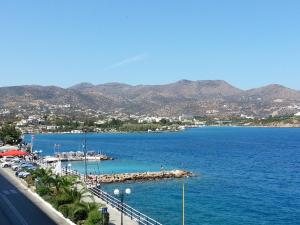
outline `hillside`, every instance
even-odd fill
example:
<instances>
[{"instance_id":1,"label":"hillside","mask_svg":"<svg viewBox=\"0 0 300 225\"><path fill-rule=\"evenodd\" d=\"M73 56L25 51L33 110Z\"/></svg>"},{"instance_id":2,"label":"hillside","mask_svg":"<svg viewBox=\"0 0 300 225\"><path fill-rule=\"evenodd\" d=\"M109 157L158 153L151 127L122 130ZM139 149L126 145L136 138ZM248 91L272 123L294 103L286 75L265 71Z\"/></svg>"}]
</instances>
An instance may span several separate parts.
<instances>
[{"instance_id":1,"label":"hillside","mask_svg":"<svg viewBox=\"0 0 300 225\"><path fill-rule=\"evenodd\" d=\"M119 83L110 83L95 85L88 83L83 83L75 85L69 88L63 88L52 86L26 86L0 87L0 100L1 108L12 110L23 107L27 108L31 106L38 110L47 106L69 104L73 110L80 109L91 109L109 113L120 112L128 114L144 114L153 115L176 116L183 114L198 115L202 116L209 115L224 116L245 114L259 116L266 116L276 112L281 113L292 113L296 110L288 106L300 104L300 92L280 85L272 85L244 91L233 86L222 80L213 80L197 81L181 80L174 83L159 85L131 85Z\"/></svg>"}]
</instances>

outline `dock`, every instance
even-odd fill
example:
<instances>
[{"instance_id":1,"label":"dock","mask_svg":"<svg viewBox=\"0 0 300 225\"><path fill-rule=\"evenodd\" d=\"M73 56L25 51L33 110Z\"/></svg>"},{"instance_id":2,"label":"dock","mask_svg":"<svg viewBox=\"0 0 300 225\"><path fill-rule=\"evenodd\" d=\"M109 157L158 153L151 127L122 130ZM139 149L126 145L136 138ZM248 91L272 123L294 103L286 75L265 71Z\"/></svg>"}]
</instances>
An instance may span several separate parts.
<instances>
[{"instance_id":1,"label":"dock","mask_svg":"<svg viewBox=\"0 0 300 225\"><path fill-rule=\"evenodd\" d=\"M80 151L76 151L76 152L71 151L69 152L61 152L57 153L53 156L48 156L43 158L44 161L47 162L52 162L63 161L61 162L70 161L83 161L85 160L85 156L84 152ZM91 161L99 161L110 160L114 160L113 158L101 153L97 153L89 151L86 155L86 160Z\"/></svg>"}]
</instances>

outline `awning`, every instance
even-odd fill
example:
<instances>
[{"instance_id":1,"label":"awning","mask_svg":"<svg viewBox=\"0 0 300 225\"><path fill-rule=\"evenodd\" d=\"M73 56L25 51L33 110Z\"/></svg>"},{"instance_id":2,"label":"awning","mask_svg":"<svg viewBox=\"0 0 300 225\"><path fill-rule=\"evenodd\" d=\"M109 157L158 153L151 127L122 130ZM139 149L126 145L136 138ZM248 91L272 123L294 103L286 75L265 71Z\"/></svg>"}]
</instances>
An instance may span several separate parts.
<instances>
[{"instance_id":1,"label":"awning","mask_svg":"<svg viewBox=\"0 0 300 225\"><path fill-rule=\"evenodd\" d=\"M27 154L29 153L18 150L11 150L9 151L5 151L7 152L0 153L0 156L20 156L29 155Z\"/></svg>"}]
</instances>

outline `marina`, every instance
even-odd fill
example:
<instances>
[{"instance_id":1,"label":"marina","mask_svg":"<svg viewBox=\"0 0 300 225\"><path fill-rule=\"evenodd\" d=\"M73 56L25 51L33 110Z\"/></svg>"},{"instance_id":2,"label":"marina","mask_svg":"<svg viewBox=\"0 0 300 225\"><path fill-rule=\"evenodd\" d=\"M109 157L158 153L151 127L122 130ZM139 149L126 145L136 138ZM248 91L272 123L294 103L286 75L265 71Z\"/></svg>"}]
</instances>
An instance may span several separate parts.
<instances>
[{"instance_id":1,"label":"marina","mask_svg":"<svg viewBox=\"0 0 300 225\"><path fill-rule=\"evenodd\" d=\"M91 161L96 161L113 160L113 158L101 153L97 153L93 151L88 151L86 155L82 151L78 151L74 152L75 151L70 151L68 152L63 152L55 153L55 155L53 156L47 156L43 158L44 161L49 163L61 161L63 162L68 161L86 161L84 160Z\"/></svg>"}]
</instances>

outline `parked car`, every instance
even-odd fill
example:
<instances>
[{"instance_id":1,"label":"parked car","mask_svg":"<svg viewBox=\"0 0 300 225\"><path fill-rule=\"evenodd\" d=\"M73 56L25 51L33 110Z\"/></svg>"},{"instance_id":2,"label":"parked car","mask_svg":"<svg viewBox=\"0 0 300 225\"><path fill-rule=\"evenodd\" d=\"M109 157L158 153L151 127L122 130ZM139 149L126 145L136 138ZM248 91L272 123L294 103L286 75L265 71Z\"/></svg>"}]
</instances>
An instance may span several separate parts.
<instances>
[{"instance_id":1,"label":"parked car","mask_svg":"<svg viewBox=\"0 0 300 225\"><path fill-rule=\"evenodd\" d=\"M25 178L30 175L31 175L31 173L26 171L22 171L18 173L17 176L21 178Z\"/></svg>"},{"instance_id":2,"label":"parked car","mask_svg":"<svg viewBox=\"0 0 300 225\"><path fill-rule=\"evenodd\" d=\"M32 164L31 163L23 162L21 163L12 165L11 167L14 171L18 171L17 170L27 166L32 166Z\"/></svg>"},{"instance_id":3,"label":"parked car","mask_svg":"<svg viewBox=\"0 0 300 225\"><path fill-rule=\"evenodd\" d=\"M12 163L13 162L7 161L3 161L5 162L1 163L1 167L5 168L10 167L11 167Z\"/></svg>"}]
</instances>

